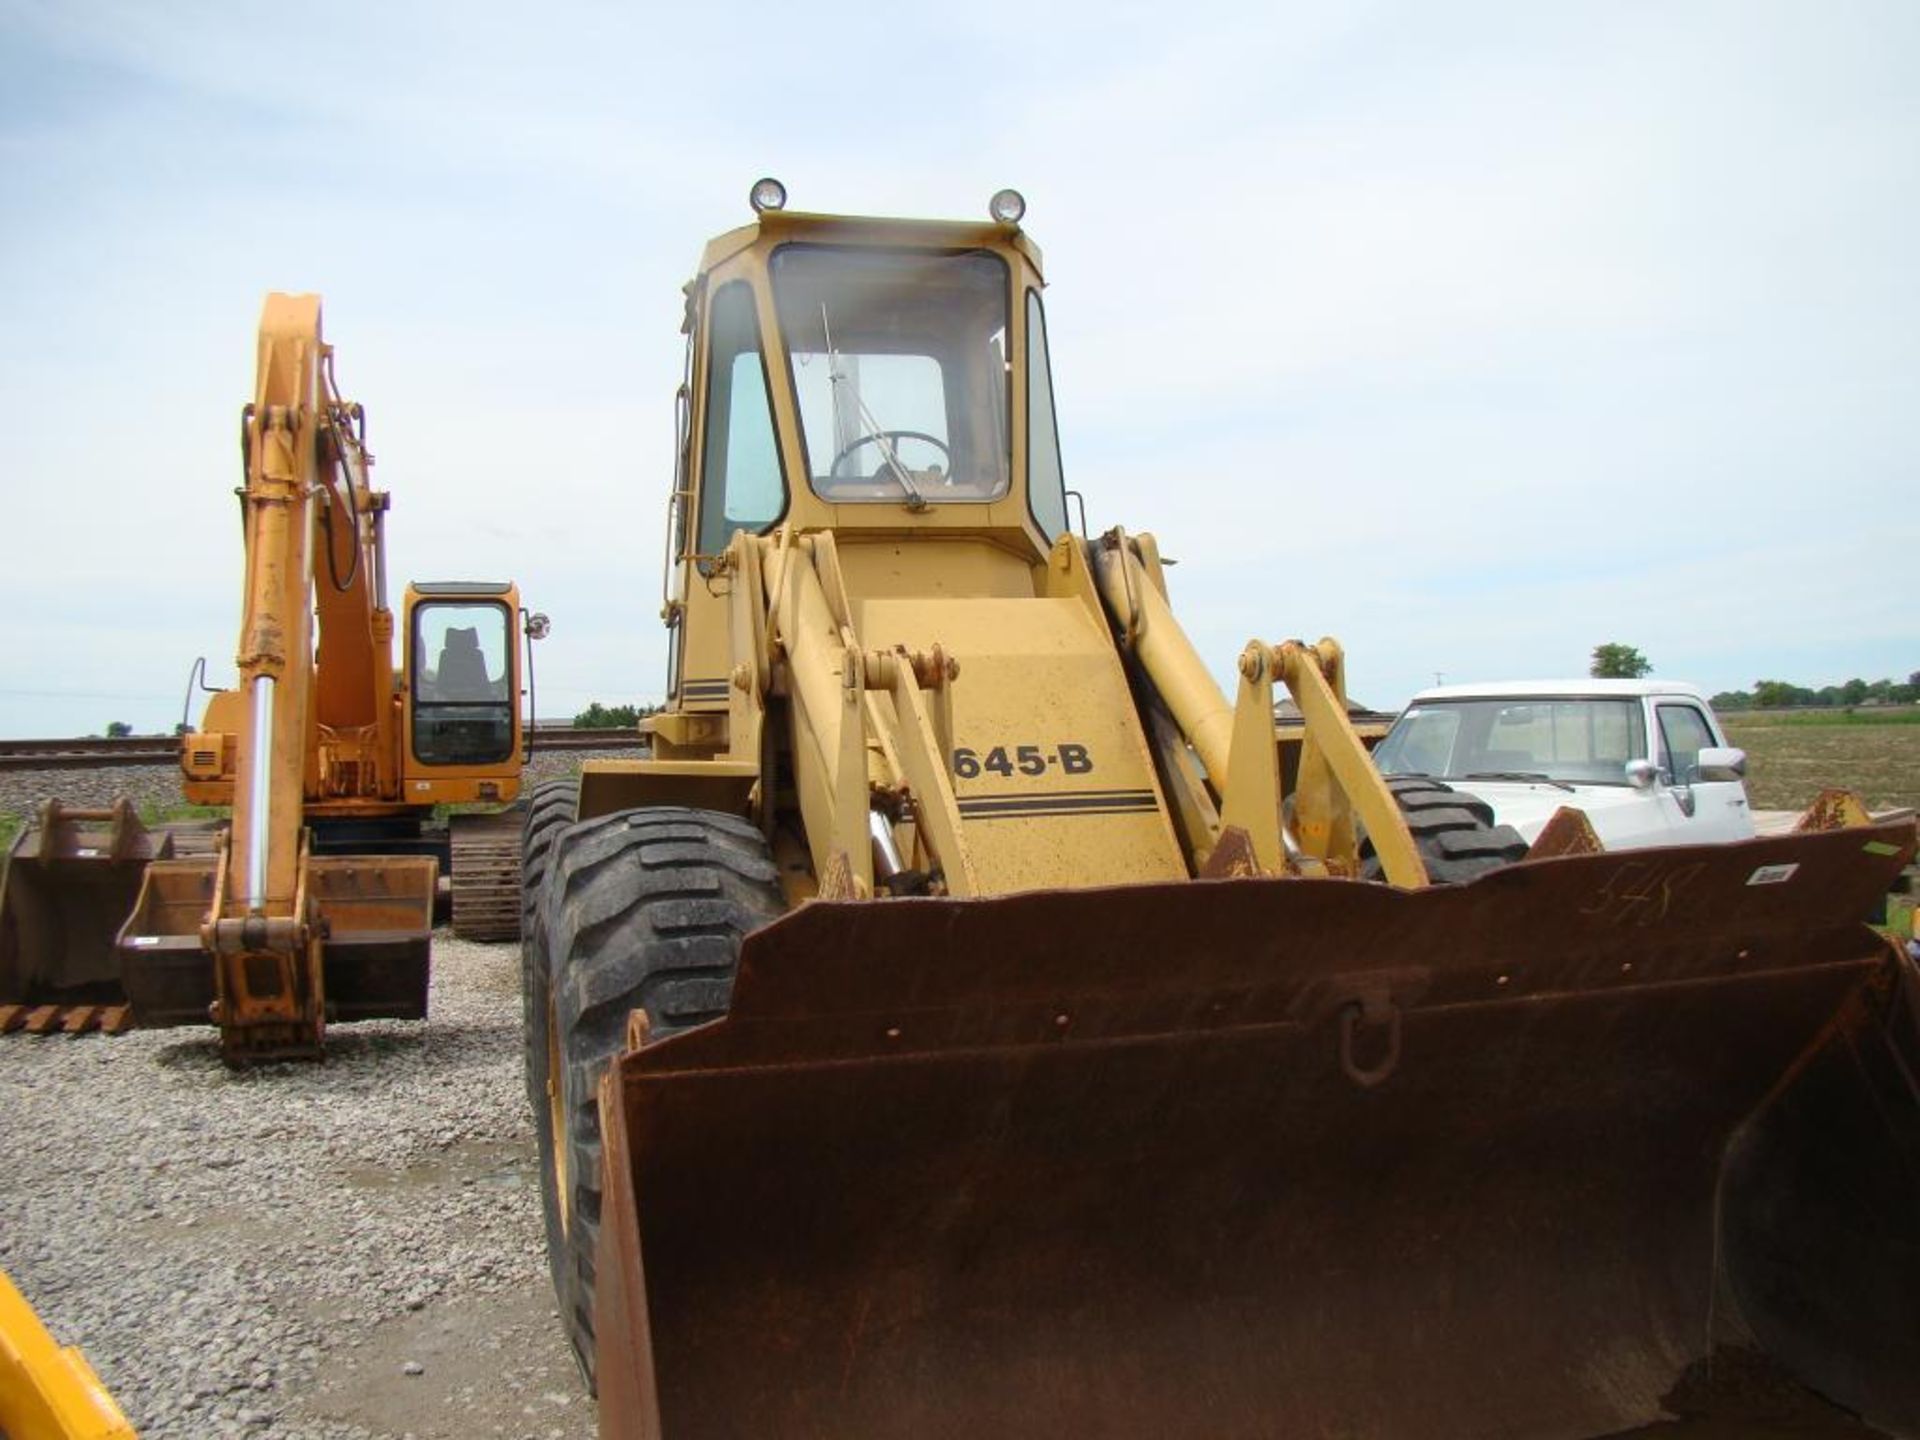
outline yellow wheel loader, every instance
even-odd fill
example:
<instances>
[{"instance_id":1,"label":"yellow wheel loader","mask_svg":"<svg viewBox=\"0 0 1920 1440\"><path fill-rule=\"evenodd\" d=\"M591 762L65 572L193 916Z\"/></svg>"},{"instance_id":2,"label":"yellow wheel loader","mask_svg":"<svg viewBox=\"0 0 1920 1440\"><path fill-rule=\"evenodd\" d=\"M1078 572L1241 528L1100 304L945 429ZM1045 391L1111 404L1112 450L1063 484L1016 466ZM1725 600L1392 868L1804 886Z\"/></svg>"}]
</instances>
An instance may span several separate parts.
<instances>
[{"instance_id":1,"label":"yellow wheel loader","mask_svg":"<svg viewBox=\"0 0 1920 1440\"><path fill-rule=\"evenodd\" d=\"M450 825L429 825L438 805L504 805L517 797L524 755L519 638L545 634L545 617L525 615L513 584L463 581L409 584L400 615L403 661L396 671L386 545L387 493L372 489L363 408L340 399L317 296L272 294L262 311L255 399L242 411L244 579L237 688L213 692L200 727L182 738L182 793L192 803L233 808L214 855L174 856L169 837L149 838L123 804L109 815L47 806L15 846L0 914L0 1000L44 1027L59 1008L112 1029L127 1021L143 1026L216 1023L229 1062L320 1055L328 1021L425 1016L430 939L441 867L451 861L454 929L477 938L513 938L518 928L518 813L455 815Z\"/></svg>"},{"instance_id":2,"label":"yellow wheel loader","mask_svg":"<svg viewBox=\"0 0 1920 1440\"><path fill-rule=\"evenodd\" d=\"M49 1333L8 1276L0 1270L0 1436L7 1440L137 1440L136 1433L77 1346L62 1347Z\"/></svg>"},{"instance_id":3,"label":"yellow wheel loader","mask_svg":"<svg viewBox=\"0 0 1920 1440\"><path fill-rule=\"evenodd\" d=\"M670 704L650 721L652 759L587 764L576 788L543 788L525 820L527 1040L553 1273L565 1328L599 1397L602 1434L625 1437L1581 1437L1776 1395L1848 1433L1920 1434L1920 994L1912 966L1860 921L1914 851L1913 827L1857 822L1737 845L1605 854L1571 811L1528 851L1472 796L1414 776L1383 782L1347 720L1341 650L1331 640L1247 644L1230 701L1181 630L1152 538L1072 527L1057 440L1038 251L1007 192L982 224L798 215L763 181L753 223L710 242L688 291L665 615L671 638ZM1303 717L1298 764L1284 787L1273 718L1280 690Z\"/></svg>"}]
</instances>

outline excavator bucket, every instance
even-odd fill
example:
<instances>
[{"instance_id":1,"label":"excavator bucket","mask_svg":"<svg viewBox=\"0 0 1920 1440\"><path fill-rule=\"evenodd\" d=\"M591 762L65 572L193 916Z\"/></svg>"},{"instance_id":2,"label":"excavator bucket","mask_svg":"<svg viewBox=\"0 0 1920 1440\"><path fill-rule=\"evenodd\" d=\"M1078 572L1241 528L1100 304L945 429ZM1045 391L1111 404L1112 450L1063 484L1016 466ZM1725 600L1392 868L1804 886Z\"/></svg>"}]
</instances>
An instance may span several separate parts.
<instances>
[{"instance_id":1,"label":"excavator bucket","mask_svg":"<svg viewBox=\"0 0 1920 1440\"><path fill-rule=\"evenodd\" d=\"M148 833L124 798L109 809L84 809L46 800L10 849L0 901L0 1008L73 1012L125 1005L114 948L115 934L133 907L149 863L172 855L171 837Z\"/></svg>"},{"instance_id":2,"label":"excavator bucket","mask_svg":"<svg viewBox=\"0 0 1920 1440\"><path fill-rule=\"evenodd\" d=\"M431 931L438 867L434 857L310 857L306 862L306 891L324 929L322 960L327 1022L388 1018L419 1019L426 1015ZM200 932L213 903L220 858L157 862L149 868L140 896L118 939L120 965L137 1024L148 1027L207 1024L217 985L214 969ZM256 992L272 982L266 967L248 973Z\"/></svg>"},{"instance_id":3,"label":"excavator bucket","mask_svg":"<svg viewBox=\"0 0 1920 1440\"><path fill-rule=\"evenodd\" d=\"M597 1265L597 1366L603 1434L623 1436L1216 1437L1593 1437L1724 1402L1743 1414L1772 1395L1821 1421L1794 1434L1920 1434L1920 991L1913 967L1863 922L1914 850L1911 825L1844 830L1731 845L1527 861L1463 885L1412 891L1338 880L1232 880L1006 897L809 904L748 938L728 1018L624 1054L602 1087L607 1181Z\"/></svg>"}]
</instances>

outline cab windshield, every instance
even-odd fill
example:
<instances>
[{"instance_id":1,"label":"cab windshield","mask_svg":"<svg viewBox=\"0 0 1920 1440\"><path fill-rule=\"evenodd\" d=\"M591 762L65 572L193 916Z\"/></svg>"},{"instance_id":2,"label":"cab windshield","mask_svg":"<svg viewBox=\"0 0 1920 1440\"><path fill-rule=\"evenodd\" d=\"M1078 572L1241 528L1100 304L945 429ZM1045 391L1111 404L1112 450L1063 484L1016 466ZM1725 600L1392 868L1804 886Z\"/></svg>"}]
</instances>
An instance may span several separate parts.
<instances>
[{"instance_id":1,"label":"cab windshield","mask_svg":"<svg viewBox=\"0 0 1920 1440\"><path fill-rule=\"evenodd\" d=\"M1642 706L1635 700L1606 698L1546 698L1430 701L1417 702L1405 711L1374 753L1376 765L1386 775L1418 774L1450 780L1493 779L1539 779L1582 784L1626 784L1625 765L1648 754Z\"/></svg>"},{"instance_id":2,"label":"cab windshield","mask_svg":"<svg viewBox=\"0 0 1920 1440\"><path fill-rule=\"evenodd\" d=\"M1000 258L986 251L948 253L844 248L791 244L777 250L771 264L773 287L803 434L811 487L832 502L892 502L916 511L936 503L995 500L1008 490L1010 467L1007 409L1008 268Z\"/></svg>"}]
</instances>

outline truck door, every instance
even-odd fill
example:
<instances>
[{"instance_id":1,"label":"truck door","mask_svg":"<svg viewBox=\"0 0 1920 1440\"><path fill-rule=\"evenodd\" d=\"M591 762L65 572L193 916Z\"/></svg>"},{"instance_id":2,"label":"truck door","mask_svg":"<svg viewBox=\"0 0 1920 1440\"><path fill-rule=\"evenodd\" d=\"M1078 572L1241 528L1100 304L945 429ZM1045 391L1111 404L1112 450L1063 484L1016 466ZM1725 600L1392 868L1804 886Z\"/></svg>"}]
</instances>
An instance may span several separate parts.
<instances>
[{"instance_id":1,"label":"truck door","mask_svg":"<svg viewBox=\"0 0 1920 1440\"><path fill-rule=\"evenodd\" d=\"M1725 744L1699 707L1689 702L1664 699L1655 705L1661 772L1661 805L1669 809L1677 838L1688 844L1738 840L1752 835L1745 785L1737 779L1703 779L1698 757L1701 750Z\"/></svg>"}]
</instances>

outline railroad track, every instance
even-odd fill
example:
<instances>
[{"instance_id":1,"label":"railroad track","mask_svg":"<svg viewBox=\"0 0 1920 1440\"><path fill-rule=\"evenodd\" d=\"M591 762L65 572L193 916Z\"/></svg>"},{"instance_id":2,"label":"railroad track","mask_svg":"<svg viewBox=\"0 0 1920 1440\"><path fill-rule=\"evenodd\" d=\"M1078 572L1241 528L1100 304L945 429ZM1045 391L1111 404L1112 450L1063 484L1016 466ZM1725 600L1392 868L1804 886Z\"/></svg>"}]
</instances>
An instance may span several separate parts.
<instances>
[{"instance_id":1,"label":"railroad track","mask_svg":"<svg viewBox=\"0 0 1920 1440\"><path fill-rule=\"evenodd\" d=\"M172 736L136 736L119 738L0 739L0 769L87 769L178 764L180 740ZM571 726L538 729L533 738L534 753L549 750L594 750L632 748L641 744L638 736L630 730L578 729Z\"/></svg>"}]
</instances>

